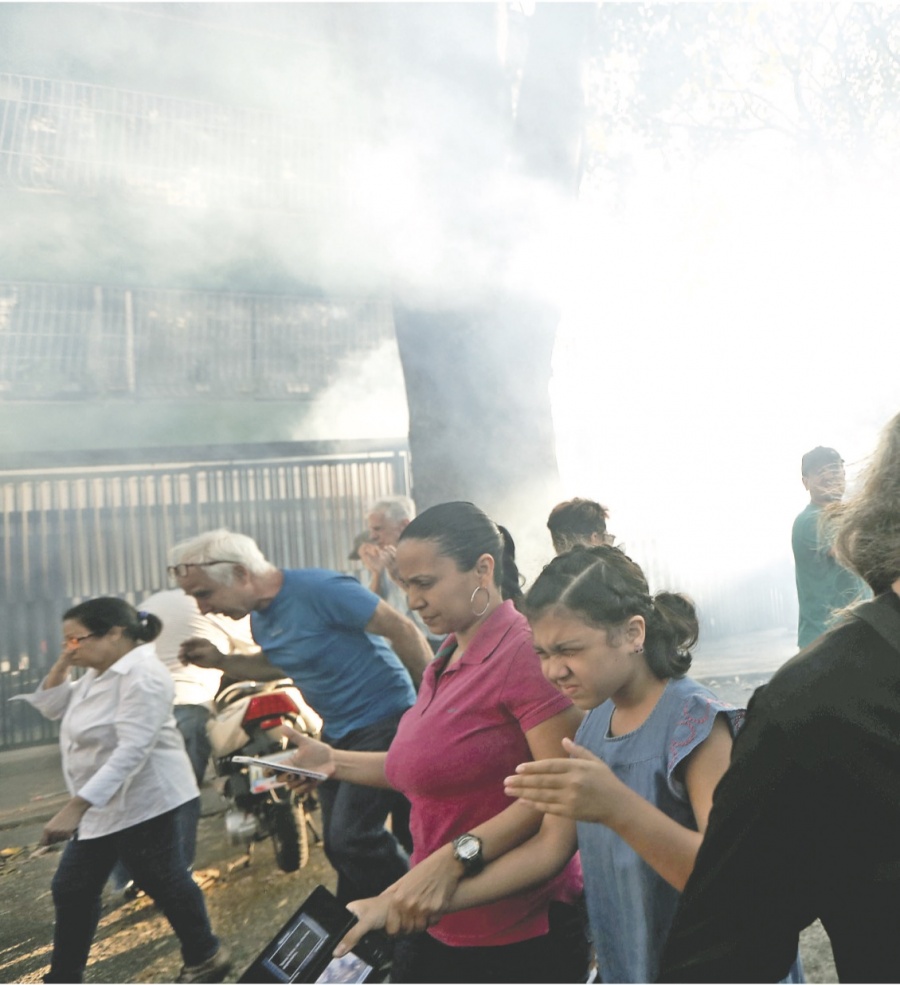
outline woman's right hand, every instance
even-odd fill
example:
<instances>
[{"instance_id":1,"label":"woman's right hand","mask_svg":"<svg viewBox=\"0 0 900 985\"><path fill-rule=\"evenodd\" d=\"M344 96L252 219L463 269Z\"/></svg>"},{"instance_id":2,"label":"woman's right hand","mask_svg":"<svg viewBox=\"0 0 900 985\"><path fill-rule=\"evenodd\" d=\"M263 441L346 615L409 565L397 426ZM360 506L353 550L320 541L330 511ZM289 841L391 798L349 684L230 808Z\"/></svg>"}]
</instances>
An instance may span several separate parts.
<instances>
[{"instance_id":1,"label":"woman's right hand","mask_svg":"<svg viewBox=\"0 0 900 985\"><path fill-rule=\"evenodd\" d=\"M70 648L67 644L63 644L58 659L48 672L46 677L42 685L42 689L49 689L60 685L67 679L76 653L76 649Z\"/></svg>"},{"instance_id":2,"label":"woman's right hand","mask_svg":"<svg viewBox=\"0 0 900 985\"><path fill-rule=\"evenodd\" d=\"M290 764L324 773L331 777L334 773L336 768L332 746L312 738L287 725L281 725L279 731L297 748ZM316 787L319 781L291 774L279 774L279 778L290 788L302 793L308 792Z\"/></svg>"},{"instance_id":3,"label":"woman's right hand","mask_svg":"<svg viewBox=\"0 0 900 985\"><path fill-rule=\"evenodd\" d=\"M383 930L390 937L404 936L424 931L438 922L441 916L436 914L413 916L399 909L395 883L377 897L352 901L346 907L357 917L357 921L340 942L333 953L335 957L339 957L351 950L370 930Z\"/></svg>"},{"instance_id":4,"label":"woman's right hand","mask_svg":"<svg viewBox=\"0 0 900 985\"><path fill-rule=\"evenodd\" d=\"M67 673L72 665L73 660L77 653L77 648L73 646L71 648L65 641L61 647L59 655L55 666L60 672Z\"/></svg>"},{"instance_id":5,"label":"woman's right hand","mask_svg":"<svg viewBox=\"0 0 900 985\"><path fill-rule=\"evenodd\" d=\"M448 844L417 864L402 877L386 889L378 899L388 904L381 925L390 936L406 935L423 931L437 923L444 914L463 875L461 864L454 857Z\"/></svg>"},{"instance_id":6,"label":"woman's right hand","mask_svg":"<svg viewBox=\"0 0 900 985\"><path fill-rule=\"evenodd\" d=\"M382 896L357 900L347 903L347 908L357 917L357 921L338 944L333 953L334 957L340 957L350 951L368 931L385 928L389 905L386 896Z\"/></svg>"}]
</instances>

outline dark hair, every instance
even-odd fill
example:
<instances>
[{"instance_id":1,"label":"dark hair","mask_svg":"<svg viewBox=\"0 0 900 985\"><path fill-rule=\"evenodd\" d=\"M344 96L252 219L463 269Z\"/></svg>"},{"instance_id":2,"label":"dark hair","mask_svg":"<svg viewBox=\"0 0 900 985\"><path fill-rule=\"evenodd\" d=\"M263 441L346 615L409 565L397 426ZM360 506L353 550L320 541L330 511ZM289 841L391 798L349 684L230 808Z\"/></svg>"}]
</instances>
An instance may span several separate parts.
<instances>
[{"instance_id":1,"label":"dark hair","mask_svg":"<svg viewBox=\"0 0 900 985\"><path fill-rule=\"evenodd\" d=\"M535 620L557 605L568 609L589 624L610 631L635 615L643 616L646 627L644 650L648 666L658 679L681 677L689 670L692 659L690 649L698 640L699 626L695 608L690 599L680 593L660 592L651 598L647 582L641 568L618 548L604 545L589 548L580 546L556 558L545 567L527 594L524 607L529 620Z\"/></svg>"},{"instance_id":2,"label":"dark hair","mask_svg":"<svg viewBox=\"0 0 900 985\"><path fill-rule=\"evenodd\" d=\"M555 550L560 553L573 547L579 543L589 543L591 537L594 533L602 536L606 534L606 521L610 515L608 509L598 502L581 498L574 498L556 505L550 513L547 523Z\"/></svg>"},{"instance_id":3,"label":"dark hair","mask_svg":"<svg viewBox=\"0 0 900 985\"><path fill-rule=\"evenodd\" d=\"M835 552L839 560L857 572L868 584L876 595L889 590L900 575L900 444L900 414L896 414L883 430L877 448L864 473L862 486L857 494L844 503L836 503L827 507L827 515L837 518Z\"/></svg>"},{"instance_id":4,"label":"dark hair","mask_svg":"<svg viewBox=\"0 0 900 985\"><path fill-rule=\"evenodd\" d=\"M162 622L155 614L144 612L139 612L127 602L115 597L100 597L91 599L74 606L64 613L63 619L76 620L92 633L98 636L104 636L115 627L121 627L127 637L137 642L149 642L156 639L162 629Z\"/></svg>"},{"instance_id":5,"label":"dark hair","mask_svg":"<svg viewBox=\"0 0 900 985\"><path fill-rule=\"evenodd\" d=\"M400 536L399 541L414 539L436 541L441 555L452 558L460 571L472 571L480 555L489 554L494 560L494 581L504 599L512 599L517 605L522 597L522 581L515 559L515 545L512 537L505 528L494 523L486 514L471 503L458 501L439 504L422 512L407 525Z\"/></svg>"}]
</instances>

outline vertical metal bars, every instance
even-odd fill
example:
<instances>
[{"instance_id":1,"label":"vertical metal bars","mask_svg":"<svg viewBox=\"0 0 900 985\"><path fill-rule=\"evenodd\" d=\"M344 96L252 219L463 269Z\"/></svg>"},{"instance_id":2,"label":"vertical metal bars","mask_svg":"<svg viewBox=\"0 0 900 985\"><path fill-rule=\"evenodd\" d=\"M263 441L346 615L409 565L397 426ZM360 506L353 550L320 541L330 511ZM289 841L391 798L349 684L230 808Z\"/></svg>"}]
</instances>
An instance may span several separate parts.
<instances>
[{"instance_id":1,"label":"vertical metal bars","mask_svg":"<svg viewBox=\"0 0 900 985\"><path fill-rule=\"evenodd\" d=\"M118 595L134 603L166 585L166 550L177 540L223 525L253 536L270 559L280 567L323 567L339 570L353 569L347 558L356 533L364 527L368 504L380 496L409 491L409 454L400 448L380 452L221 462L0 473L0 505L3 542L0 554L0 698L34 687L57 653L62 612L80 600L99 595ZM36 715L22 714L0 699L0 748L42 740L49 736Z\"/></svg>"}]
</instances>

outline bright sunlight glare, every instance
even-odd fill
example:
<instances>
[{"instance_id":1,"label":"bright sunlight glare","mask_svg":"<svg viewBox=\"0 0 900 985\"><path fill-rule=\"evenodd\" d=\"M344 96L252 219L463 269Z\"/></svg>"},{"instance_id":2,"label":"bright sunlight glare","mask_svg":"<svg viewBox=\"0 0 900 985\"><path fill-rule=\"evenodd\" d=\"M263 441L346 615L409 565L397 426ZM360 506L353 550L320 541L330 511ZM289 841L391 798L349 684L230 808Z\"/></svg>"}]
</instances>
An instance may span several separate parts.
<instances>
[{"instance_id":1,"label":"bright sunlight glare","mask_svg":"<svg viewBox=\"0 0 900 985\"><path fill-rule=\"evenodd\" d=\"M595 498L611 508L610 528L651 572L651 586L696 591L775 571L789 594L793 575L790 541L791 521L809 500L800 480L801 454L818 444L835 446L845 458L850 483L875 443L879 429L897 409L895 299L888 265L898 237L899 191L850 177L837 188L800 171L794 159L761 145L753 157L744 144L739 154L720 154L689 173L646 167L617 206L582 195L580 266L570 279L555 355L552 394L560 470L565 494ZM785 618L793 622L792 597Z\"/></svg>"}]
</instances>

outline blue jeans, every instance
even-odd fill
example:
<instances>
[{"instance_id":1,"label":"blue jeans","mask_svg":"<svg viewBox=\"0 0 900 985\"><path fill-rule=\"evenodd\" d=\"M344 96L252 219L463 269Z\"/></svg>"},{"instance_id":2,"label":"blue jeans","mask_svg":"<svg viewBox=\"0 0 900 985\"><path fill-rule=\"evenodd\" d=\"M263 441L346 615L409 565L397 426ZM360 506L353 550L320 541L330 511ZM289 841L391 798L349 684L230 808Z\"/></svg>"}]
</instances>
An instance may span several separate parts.
<instances>
[{"instance_id":1,"label":"blue jeans","mask_svg":"<svg viewBox=\"0 0 900 985\"><path fill-rule=\"evenodd\" d=\"M207 736L206 725L211 716L210 710L202 705L175 705L173 709L176 724L183 737L187 753L194 771L198 787L202 784L211 753L211 747Z\"/></svg>"},{"instance_id":2,"label":"blue jeans","mask_svg":"<svg viewBox=\"0 0 900 985\"><path fill-rule=\"evenodd\" d=\"M397 791L363 786L345 781L328 780L319 785L318 794L322 812L324 847L325 853L338 875L336 897L343 903L377 895L407 872L409 867L408 856L392 833L385 828L387 816L404 805L404 798ZM389 748L401 716L397 714L352 732L341 739L330 743L334 748L367 751L384 751Z\"/></svg>"},{"instance_id":3,"label":"blue jeans","mask_svg":"<svg viewBox=\"0 0 900 985\"><path fill-rule=\"evenodd\" d=\"M67 844L51 885L56 914L52 961L46 982L81 982L101 913L101 892L117 858L121 857L136 881L161 909L178 937L184 963L190 965L202 963L216 953L220 943L211 929L203 895L189 874L179 838L176 809L112 834L82 841L76 834Z\"/></svg>"},{"instance_id":4,"label":"blue jeans","mask_svg":"<svg viewBox=\"0 0 900 985\"><path fill-rule=\"evenodd\" d=\"M211 716L211 711L203 705L175 705L173 710L177 726L182 735L187 753L194 771L198 787L202 785L211 754L211 746L207 735L206 726ZM188 867L192 868L195 860L197 831L200 815L200 799L186 803L179 810L178 820Z\"/></svg>"},{"instance_id":5,"label":"blue jeans","mask_svg":"<svg viewBox=\"0 0 900 985\"><path fill-rule=\"evenodd\" d=\"M189 871L191 871L195 860L197 831L201 810L201 799L197 797L181 805L175 809L177 831L179 843ZM135 882L138 889L143 889L123 860L119 859L116 863L110 876L111 887L117 892L122 890L131 882Z\"/></svg>"}]
</instances>

